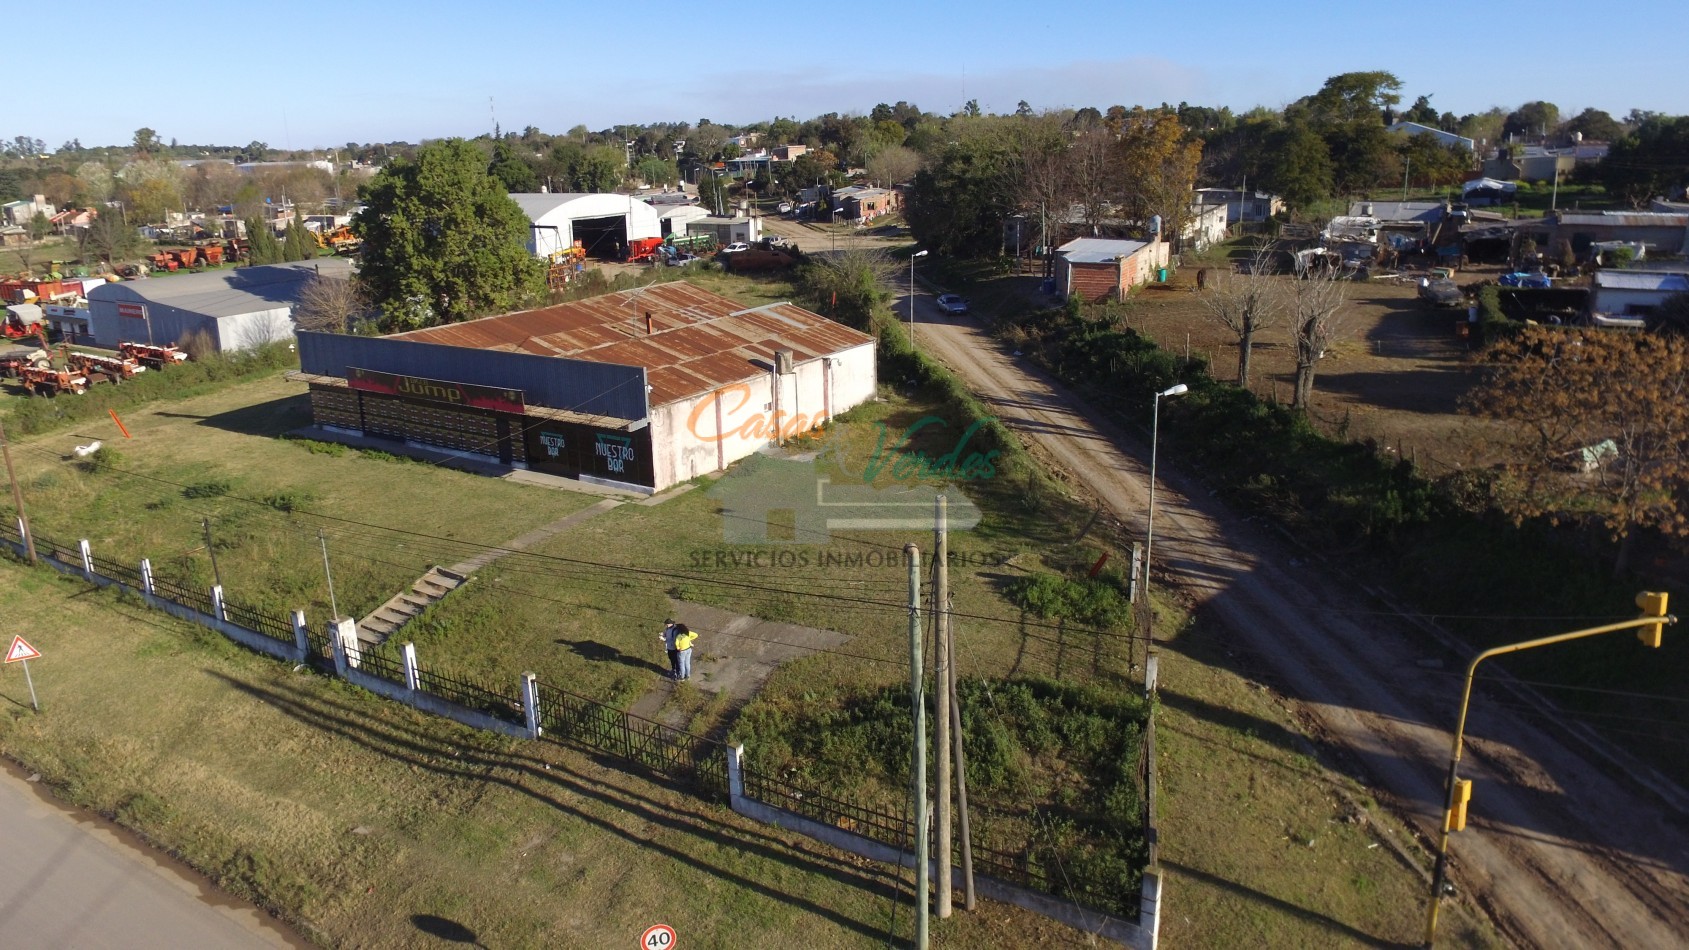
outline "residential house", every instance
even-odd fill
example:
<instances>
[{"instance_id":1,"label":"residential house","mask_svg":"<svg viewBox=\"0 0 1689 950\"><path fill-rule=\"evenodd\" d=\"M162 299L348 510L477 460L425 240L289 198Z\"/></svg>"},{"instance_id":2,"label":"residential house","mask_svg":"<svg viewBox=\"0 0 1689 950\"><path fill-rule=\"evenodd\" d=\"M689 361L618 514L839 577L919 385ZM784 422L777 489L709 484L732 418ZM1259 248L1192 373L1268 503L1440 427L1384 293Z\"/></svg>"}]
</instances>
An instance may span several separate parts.
<instances>
[{"instance_id":1,"label":"residential house","mask_svg":"<svg viewBox=\"0 0 1689 950\"><path fill-rule=\"evenodd\" d=\"M839 218L865 223L884 215L896 212L901 206L901 195L896 190L862 186L850 186L832 191L832 207Z\"/></svg>"},{"instance_id":2,"label":"residential house","mask_svg":"<svg viewBox=\"0 0 1689 950\"><path fill-rule=\"evenodd\" d=\"M1206 205L1224 205L1227 209L1227 225L1234 225L1240 222L1253 223L1264 221L1284 211L1285 205L1282 198L1257 191L1246 192L1236 189L1212 188L1195 189L1198 203Z\"/></svg>"},{"instance_id":3,"label":"residential house","mask_svg":"<svg viewBox=\"0 0 1689 950\"><path fill-rule=\"evenodd\" d=\"M806 145L782 145L770 147L769 152L775 162L790 162L810 151Z\"/></svg>"},{"instance_id":4,"label":"residential house","mask_svg":"<svg viewBox=\"0 0 1689 950\"><path fill-rule=\"evenodd\" d=\"M1561 211L1552 213L1525 233L1545 250L1561 239L1568 239L1574 252L1582 256L1594 244L1619 243L1644 245L1648 256L1682 254L1686 248L1686 234L1689 230L1689 213L1610 211L1606 212ZM1521 221L1521 231L1527 230Z\"/></svg>"},{"instance_id":5,"label":"residential house","mask_svg":"<svg viewBox=\"0 0 1689 950\"><path fill-rule=\"evenodd\" d=\"M1218 204L1206 205L1199 203L1193 203L1190 216L1180 237L1183 246L1200 252L1213 244L1222 243L1228 236L1228 210L1226 206Z\"/></svg>"},{"instance_id":6,"label":"residential house","mask_svg":"<svg viewBox=\"0 0 1689 950\"><path fill-rule=\"evenodd\" d=\"M0 221L6 224L27 227L37 213L52 216L56 210L42 195L34 195L32 198L10 202L0 205Z\"/></svg>"},{"instance_id":7,"label":"residential house","mask_svg":"<svg viewBox=\"0 0 1689 950\"><path fill-rule=\"evenodd\" d=\"M1415 135L1429 135L1445 146L1459 146L1470 152L1475 151L1475 143L1473 139L1465 137L1433 127L1414 122L1398 121L1386 127L1387 132Z\"/></svg>"},{"instance_id":8,"label":"residential house","mask_svg":"<svg viewBox=\"0 0 1689 950\"><path fill-rule=\"evenodd\" d=\"M50 216L49 220L53 228L53 233L62 235L72 233L77 230L89 228L98 213L96 209L77 209L71 208Z\"/></svg>"},{"instance_id":9,"label":"residential house","mask_svg":"<svg viewBox=\"0 0 1689 950\"><path fill-rule=\"evenodd\" d=\"M1055 276L1057 291L1066 296L1077 296L1088 302L1099 302L1112 299L1124 299L1132 288L1158 278L1170 261L1170 245L1163 241L1148 242L1131 240L1096 238L1077 238L1056 249Z\"/></svg>"},{"instance_id":10,"label":"residential house","mask_svg":"<svg viewBox=\"0 0 1689 950\"><path fill-rule=\"evenodd\" d=\"M1675 294L1689 293L1689 276L1679 273L1602 269L1594 274L1593 312L1605 316L1648 317L1669 297Z\"/></svg>"}]
</instances>

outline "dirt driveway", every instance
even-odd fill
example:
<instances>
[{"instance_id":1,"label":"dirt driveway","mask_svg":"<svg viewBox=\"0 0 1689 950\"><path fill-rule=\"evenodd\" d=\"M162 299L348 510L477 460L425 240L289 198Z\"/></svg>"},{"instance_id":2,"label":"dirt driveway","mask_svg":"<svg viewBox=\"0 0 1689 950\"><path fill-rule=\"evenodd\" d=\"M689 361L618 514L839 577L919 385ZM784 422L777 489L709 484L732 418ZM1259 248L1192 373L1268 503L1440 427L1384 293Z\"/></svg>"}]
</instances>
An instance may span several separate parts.
<instances>
[{"instance_id":1,"label":"dirt driveway","mask_svg":"<svg viewBox=\"0 0 1689 950\"><path fill-rule=\"evenodd\" d=\"M1326 761L1354 776L1429 838L1439 826L1458 678L1449 675L1454 653L1423 630L1404 627L1335 566L1258 531L1178 473L1178 459L1162 457L1155 549L1164 580L1193 603L1197 623L1219 625L1236 640L1236 672L1276 688L1313 737ZM1486 688L1474 699L1463 775L1475 781L1472 824L1453 843L1453 882L1517 945L1536 947L1675 947L1689 930L1689 830L1683 827L1689 796L1666 783L1652 796L1623 780L1640 766L1592 760L1558 720L1537 716ZM924 299L916 308L921 346L956 369L1005 422L1110 508L1135 537L1144 534L1147 451L1140 438L1097 423L1074 396L996 342L972 321L945 319ZM1392 936L1417 943L1418 933Z\"/></svg>"}]
</instances>

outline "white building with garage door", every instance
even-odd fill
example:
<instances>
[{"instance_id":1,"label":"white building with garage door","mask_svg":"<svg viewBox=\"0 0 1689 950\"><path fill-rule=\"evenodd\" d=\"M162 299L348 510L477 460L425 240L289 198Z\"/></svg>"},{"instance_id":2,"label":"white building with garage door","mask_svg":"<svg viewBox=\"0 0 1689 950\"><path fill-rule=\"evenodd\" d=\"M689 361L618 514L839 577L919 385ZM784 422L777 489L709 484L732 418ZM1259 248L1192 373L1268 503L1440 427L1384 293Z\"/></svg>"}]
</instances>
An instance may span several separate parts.
<instances>
[{"instance_id":1,"label":"white building with garage door","mask_svg":"<svg viewBox=\"0 0 1689 950\"><path fill-rule=\"evenodd\" d=\"M658 211L644 201L630 195L598 194L511 193L510 197L522 208L530 222L529 249L538 257L545 258L579 241L590 259L615 260L623 255L631 239L662 237Z\"/></svg>"}]
</instances>

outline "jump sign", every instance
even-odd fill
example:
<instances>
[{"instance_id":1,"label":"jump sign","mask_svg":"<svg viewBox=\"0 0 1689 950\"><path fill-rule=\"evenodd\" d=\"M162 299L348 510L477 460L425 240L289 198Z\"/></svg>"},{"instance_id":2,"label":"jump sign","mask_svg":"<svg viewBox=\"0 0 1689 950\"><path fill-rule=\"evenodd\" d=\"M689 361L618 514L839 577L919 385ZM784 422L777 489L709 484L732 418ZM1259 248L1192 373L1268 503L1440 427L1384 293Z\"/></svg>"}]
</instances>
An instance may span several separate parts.
<instances>
[{"instance_id":1,"label":"jump sign","mask_svg":"<svg viewBox=\"0 0 1689 950\"><path fill-rule=\"evenodd\" d=\"M22 662L27 684L30 692L32 708L39 713L39 707L28 666L28 660L41 657L41 653L28 643L20 636L15 636L5 656L4 663ZM672 945L672 929L669 936Z\"/></svg>"},{"instance_id":2,"label":"jump sign","mask_svg":"<svg viewBox=\"0 0 1689 950\"><path fill-rule=\"evenodd\" d=\"M642 935L639 944L640 950L675 950L677 945L675 932L673 928L666 924L656 924L646 929Z\"/></svg>"}]
</instances>

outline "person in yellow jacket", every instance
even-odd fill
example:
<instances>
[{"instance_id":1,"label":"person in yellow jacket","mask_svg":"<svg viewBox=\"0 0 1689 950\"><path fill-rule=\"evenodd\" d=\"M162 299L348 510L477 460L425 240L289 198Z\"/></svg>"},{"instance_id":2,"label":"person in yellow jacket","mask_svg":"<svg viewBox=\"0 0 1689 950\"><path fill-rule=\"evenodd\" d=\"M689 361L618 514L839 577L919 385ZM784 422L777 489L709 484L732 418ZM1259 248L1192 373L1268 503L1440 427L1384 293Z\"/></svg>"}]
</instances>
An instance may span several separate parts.
<instances>
[{"instance_id":1,"label":"person in yellow jacket","mask_svg":"<svg viewBox=\"0 0 1689 950\"><path fill-rule=\"evenodd\" d=\"M678 663L677 680L685 681L690 679L693 646L699 635L691 630L684 623L674 625L673 643L678 655Z\"/></svg>"}]
</instances>

